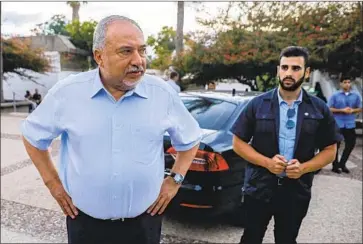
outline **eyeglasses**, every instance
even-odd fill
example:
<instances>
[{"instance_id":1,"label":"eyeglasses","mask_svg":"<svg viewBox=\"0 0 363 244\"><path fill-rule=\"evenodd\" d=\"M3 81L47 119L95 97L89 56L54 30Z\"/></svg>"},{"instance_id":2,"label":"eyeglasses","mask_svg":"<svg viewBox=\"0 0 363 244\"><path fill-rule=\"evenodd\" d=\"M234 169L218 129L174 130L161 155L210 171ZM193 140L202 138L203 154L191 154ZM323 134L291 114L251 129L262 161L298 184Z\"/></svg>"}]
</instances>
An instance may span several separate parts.
<instances>
[{"instance_id":1,"label":"eyeglasses","mask_svg":"<svg viewBox=\"0 0 363 244\"><path fill-rule=\"evenodd\" d=\"M289 129L293 129L295 126L295 122L290 118L293 118L294 117L296 113L295 108L293 109L288 109L287 114L288 119L286 123L286 128Z\"/></svg>"}]
</instances>

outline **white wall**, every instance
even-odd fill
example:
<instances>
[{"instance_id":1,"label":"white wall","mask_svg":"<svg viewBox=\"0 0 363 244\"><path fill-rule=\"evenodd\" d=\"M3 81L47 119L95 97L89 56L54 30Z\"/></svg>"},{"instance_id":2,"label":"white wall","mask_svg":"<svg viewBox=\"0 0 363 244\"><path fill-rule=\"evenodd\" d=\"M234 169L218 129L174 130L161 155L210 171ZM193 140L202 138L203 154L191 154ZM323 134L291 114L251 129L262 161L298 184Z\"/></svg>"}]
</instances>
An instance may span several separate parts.
<instances>
[{"instance_id":1,"label":"white wall","mask_svg":"<svg viewBox=\"0 0 363 244\"><path fill-rule=\"evenodd\" d=\"M37 82L43 85L43 86L37 84L28 79L21 78L18 74L7 74L7 79L3 82L4 98L7 100L13 100L13 91L16 94L15 99L18 100L24 100L25 91L28 90L33 94L36 87L43 98L47 92L55 83L71 74L78 73L73 71L66 71L51 73L42 74L27 70L26 73L34 77Z\"/></svg>"}]
</instances>

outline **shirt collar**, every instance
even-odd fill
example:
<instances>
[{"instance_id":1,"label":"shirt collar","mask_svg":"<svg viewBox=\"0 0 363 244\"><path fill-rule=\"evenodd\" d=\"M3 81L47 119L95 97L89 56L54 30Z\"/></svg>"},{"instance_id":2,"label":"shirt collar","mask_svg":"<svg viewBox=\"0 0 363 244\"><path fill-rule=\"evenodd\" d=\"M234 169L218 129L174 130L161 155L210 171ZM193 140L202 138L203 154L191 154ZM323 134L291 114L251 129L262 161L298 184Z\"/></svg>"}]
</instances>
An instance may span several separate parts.
<instances>
[{"instance_id":1,"label":"shirt collar","mask_svg":"<svg viewBox=\"0 0 363 244\"><path fill-rule=\"evenodd\" d=\"M340 91L342 94L346 94L346 92L342 89L340 89ZM349 96L351 93L350 89L347 93L348 93Z\"/></svg>"},{"instance_id":2,"label":"shirt collar","mask_svg":"<svg viewBox=\"0 0 363 244\"><path fill-rule=\"evenodd\" d=\"M99 68L98 68L96 69L95 70L95 75L92 88L90 96L91 96L92 99L100 90L105 89L101 80L99 72Z\"/></svg>"},{"instance_id":3,"label":"shirt collar","mask_svg":"<svg viewBox=\"0 0 363 244\"><path fill-rule=\"evenodd\" d=\"M301 88L299 95L297 99L294 103L299 104L302 102L303 93ZM277 93L278 97L278 101L281 106L281 103L285 102L286 103L283 99L280 94L280 88L278 88Z\"/></svg>"},{"instance_id":4,"label":"shirt collar","mask_svg":"<svg viewBox=\"0 0 363 244\"><path fill-rule=\"evenodd\" d=\"M92 99L95 95L97 95L100 90L106 90L101 80L100 75L99 69L98 67L95 71L95 76L90 96L91 96ZM144 76L140 79L143 79L137 85L134 90L129 91L128 94L130 91L130 95L133 95L134 93L141 97L146 98L148 98L147 92L146 91L144 82L145 76Z\"/></svg>"},{"instance_id":5,"label":"shirt collar","mask_svg":"<svg viewBox=\"0 0 363 244\"><path fill-rule=\"evenodd\" d=\"M148 97L148 95L146 90L145 77L145 73L144 75L141 79L141 80L137 85L133 91L133 93L137 94L139 96L147 99Z\"/></svg>"}]
</instances>

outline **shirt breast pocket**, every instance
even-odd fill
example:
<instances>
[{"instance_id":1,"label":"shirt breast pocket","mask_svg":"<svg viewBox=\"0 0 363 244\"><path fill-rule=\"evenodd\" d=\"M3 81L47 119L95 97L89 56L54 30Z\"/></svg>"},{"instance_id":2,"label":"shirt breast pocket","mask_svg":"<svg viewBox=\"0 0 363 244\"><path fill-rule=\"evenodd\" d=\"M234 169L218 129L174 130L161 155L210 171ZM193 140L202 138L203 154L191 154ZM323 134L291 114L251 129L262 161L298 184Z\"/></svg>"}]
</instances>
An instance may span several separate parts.
<instances>
[{"instance_id":1,"label":"shirt breast pocket","mask_svg":"<svg viewBox=\"0 0 363 244\"><path fill-rule=\"evenodd\" d=\"M132 133L131 143L132 147L132 157L133 161L146 165L151 164L157 156L163 145L163 131L155 125L148 124L146 125L131 125Z\"/></svg>"},{"instance_id":2,"label":"shirt breast pocket","mask_svg":"<svg viewBox=\"0 0 363 244\"><path fill-rule=\"evenodd\" d=\"M270 133L274 132L274 130L275 118L273 114L265 114L257 113L256 116L256 133Z\"/></svg>"},{"instance_id":3,"label":"shirt breast pocket","mask_svg":"<svg viewBox=\"0 0 363 244\"><path fill-rule=\"evenodd\" d=\"M308 134L313 135L315 135L317 132L320 122L323 118L323 116L319 114L310 114L309 116L305 116L302 125L302 130Z\"/></svg>"}]
</instances>

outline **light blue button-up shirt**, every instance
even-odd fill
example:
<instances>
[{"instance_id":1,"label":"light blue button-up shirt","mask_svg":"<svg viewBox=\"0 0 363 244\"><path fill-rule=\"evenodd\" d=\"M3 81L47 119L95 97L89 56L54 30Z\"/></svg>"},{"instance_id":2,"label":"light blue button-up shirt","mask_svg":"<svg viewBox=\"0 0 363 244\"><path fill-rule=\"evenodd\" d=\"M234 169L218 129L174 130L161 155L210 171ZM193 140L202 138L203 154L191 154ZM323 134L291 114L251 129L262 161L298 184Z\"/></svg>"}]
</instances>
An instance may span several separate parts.
<instances>
[{"instance_id":1,"label":"light blue button-up shirt","mask_svg":"<svg viewBox=\"0 0 363 244\"><path fill-rule=\"evenodd\" d=\"M341 109L346 107L355 108L361 108L362 106L362 100L359 94L358 94L354 92L348 92L347 94L342 90L341 90L332 95L328 102L328 106L331 108L332 107L337 109ZM351 129L356 127L356 121L355 123L356 115L356 114L333 113L334 116L336 121L339 128L344 128Z\"/></svg>"},{"instance_id":2,"label":"light blue button-up shirt","mask_svg":"<svg viewBox=\"0 0 363 244\"><path fill-rule=\"evenodd\" d=\"M25 138L34 146L42 150L46 150L54 139L61 134L61 150L58 165L59 174L66 191L71 197L75 206L87 214L100 219L123 218L129 218L137 216L144 212L157 198L164 176L164 162L163 139L164 134L168 131L174 148L178 151L186 151L198 144L201 138L201 131L198 124L185 107L178 95L166 82L155 76L145 75L135 89L128 92L117 102L104 87L100 79L99 71L96 69L91 71L69 76L52 87L40 105L28 117L22 125L22 132Z\"/></svg>"},{"instance_id":3,"label":"light blue button-up shirt","mask_svg":"<svg viewBox=\"0 0 363 244\"><path fill-rule=\"evenodd\" d=\"M297 100L289 107L289 105L285 102L281 96L279 90L278 93L278 99L280 111L280 115L279 138L279 149L280 155L284 156L287 161L289 161L293 158L296 135L297 116L298 112L298 107L299 105L302 101L302 90ZM286 124L288 120L287 112L289 108L295 108L295 112L296 112L294 117L290 118L295 124L294 128L290 129L286 128ZM277 176L283 177L287 176L285 172L281 174Z\"/></svg>"},{"instance_id":4,"label":"light blue button-up shirt","mask_svg":"<svg viewBox=\"0 0 363 244\"><path fill-rule=\"evenodd\" d=\"M174 80L170 79L166 81L177 93L181 92L180 86L174 81Z\"/></svg>"}]
</instances>

